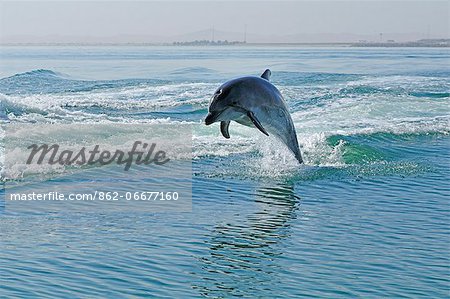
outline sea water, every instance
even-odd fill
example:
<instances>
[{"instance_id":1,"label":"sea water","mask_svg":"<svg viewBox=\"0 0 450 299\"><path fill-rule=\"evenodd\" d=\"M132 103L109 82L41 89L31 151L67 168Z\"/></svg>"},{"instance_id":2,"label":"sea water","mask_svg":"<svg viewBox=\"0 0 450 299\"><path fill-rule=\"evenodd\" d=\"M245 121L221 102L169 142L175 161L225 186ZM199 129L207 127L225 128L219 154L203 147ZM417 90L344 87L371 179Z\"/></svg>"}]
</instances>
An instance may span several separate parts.
<instances>
[{"instance_id":1,"label":"sea water","mask_svg":"<svg viewBox=\"0 0 450 299\"><path fill-rule=\"evenodd\" d=\"M69 298L200 297L221 298L235 296L253 298L318 297L322 298L357 297L380 297L449 298L449 145L449 60L449 49L404 48L233 47L124 47L0 47L0 117L2 124L96 124L100 123L149 124L147 123L192 125L192 212L138 213L117 209L112 211L94 210L87 213L74 213L62 207L57 211L37 213L15 213L2 206L0 218L0 298ZM295 125L305 164L300 166L282 143L234 122L230 126L230 140L221 136L218 124L206 127L203 122L211 96L220 84L231 78L243 75L260 75L267 67L272 71L272 81L285 97ZM66 186L79 184L84 179L82 170L69 181L56 173L49 177L54 183ZM98 176L108 173L111 181L119 187L126 187L122 177L99 167L88 170ZM26 183L28 178L19 175L16 179Z\"/></svg>"}]
</instances>

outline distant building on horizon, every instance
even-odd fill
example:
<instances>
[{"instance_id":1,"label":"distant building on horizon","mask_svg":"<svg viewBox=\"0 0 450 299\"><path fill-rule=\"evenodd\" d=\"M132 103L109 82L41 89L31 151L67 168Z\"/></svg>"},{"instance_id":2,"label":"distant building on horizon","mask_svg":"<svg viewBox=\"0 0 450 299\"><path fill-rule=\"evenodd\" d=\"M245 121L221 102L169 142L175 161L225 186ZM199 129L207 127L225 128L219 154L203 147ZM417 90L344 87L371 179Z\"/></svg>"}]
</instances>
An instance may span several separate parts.
<instances>
[{"instance_id":1,"label":"distant building on horizon","mask_svg":"<svg viewBox=\"0 0 450 299\"><path fill-rule=\"evenodd\" d=\"M195 41L177 42L173 42L172 45L179 46L225 46L229 45L246 44L246 41L240 41L216 40L218 41L210 40L193 40Z\"/></svg>"}]
</instances>

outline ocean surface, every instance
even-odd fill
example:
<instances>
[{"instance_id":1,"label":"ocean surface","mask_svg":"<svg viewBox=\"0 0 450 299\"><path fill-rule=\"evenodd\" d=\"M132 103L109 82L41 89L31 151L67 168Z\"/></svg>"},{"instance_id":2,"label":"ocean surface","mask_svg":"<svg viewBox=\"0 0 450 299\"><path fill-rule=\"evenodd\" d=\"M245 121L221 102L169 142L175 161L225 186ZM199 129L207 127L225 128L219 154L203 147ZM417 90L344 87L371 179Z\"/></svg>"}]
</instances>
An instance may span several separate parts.
<instances>
[{"instance_id":1,"label":"ocean surface","mask_svg":"<svg viewBox=\"0 0 450 299\"><path fill-rule=\"evenodd\" d=\"M55 47L0 47L0 119L2 124L82 124L115 123L137 124L156 123L192 126L192 212L141 212L92 210L88 213L75 213L63 207L53 212L18 213L0 204L0 298L224 298L233 297L256 298L450 298L450 292L450 170L450 110L450 53L448 49L406 48L220 47ZM272 81L285 97L294 121L305 163L299 166L283 144L254 130L232 122L228 141L221 136L218 124L207 126L203 124L210 98L218 86L228 79L244 75L260 75L267 67L272 71ZM83 170L69 181L55 172L48 179L61 185L75 186L83 182ZM110 180L119 187L126 187L120 176L110 172ZM91 174L104 175L106 166L88 170ZM16 180L25 185L28 179L19 173Z\"/></svg>"}]
</instances>

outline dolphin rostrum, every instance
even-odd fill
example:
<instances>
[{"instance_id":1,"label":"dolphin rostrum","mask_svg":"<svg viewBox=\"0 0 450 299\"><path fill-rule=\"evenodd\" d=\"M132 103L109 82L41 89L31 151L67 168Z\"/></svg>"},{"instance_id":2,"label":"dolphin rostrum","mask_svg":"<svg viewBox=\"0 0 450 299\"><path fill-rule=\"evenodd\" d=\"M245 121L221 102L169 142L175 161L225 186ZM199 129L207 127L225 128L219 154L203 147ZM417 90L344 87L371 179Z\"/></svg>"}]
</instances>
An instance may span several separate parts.
<instances>
[{"instance_id":1,"label":"dolphin rostrum","mask_svg":"<svg viewBox=\"0 0 450 299\"><path fill-rule=\"evenodd\" d=\"M282 140L285 145L293 152L297 160L301 163L303 162L300 151L294 125L286 104L281 94L277 88L269 82L271 71L267 68L261 76L262 77L250 76L241 77L226 82L217 89L213 97L209 107L209 112L205 120L205 124L209 125L215 122L220 122L220 127L222 135L226 138L230 138L228 129L232 119L242 125L251 127L255 127L264 134L268 136L272 134Z\"/></svg>"}]
</instances>

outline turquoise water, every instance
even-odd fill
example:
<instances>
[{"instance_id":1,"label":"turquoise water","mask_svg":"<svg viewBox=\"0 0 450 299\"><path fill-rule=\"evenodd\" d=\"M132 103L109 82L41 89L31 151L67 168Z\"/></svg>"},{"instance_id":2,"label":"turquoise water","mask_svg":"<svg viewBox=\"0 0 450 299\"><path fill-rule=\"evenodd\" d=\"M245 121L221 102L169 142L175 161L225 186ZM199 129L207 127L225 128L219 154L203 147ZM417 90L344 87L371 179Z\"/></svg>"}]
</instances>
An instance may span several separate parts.
<instances>
[{"instance_id":1,"label":"turquoise water","mask_svg":"<svg viewBox=\"0 0 450 299\"><path fill-rule=\"evenodd\" d=\"M447 49L389 48L207 47L8 47L0 49L0 116L2 123L162 123L192 124L193 212L140 213L94 210L87 213L75 213L63 208L47 213L19 213L3 208L0 217L0 298L46 298L229 297L266 298L304 297L309 298L399 298L449 298L449 269L449 165L449 62L450 54ZM299 166L281 143L235 123L230 126L231 140L223 139L217 126L202 125L212 93L224 80L241 75L259 75L266 68L272 69L272 80L286 98L296 127L306 165ZM84 179L82 170L70 181L55 173L50 178L58 184L78 184ZM112 175L111 180L119 186L126 183ZM101 176L105 169L90 169Z\"/></svg>"}]
</instances>

